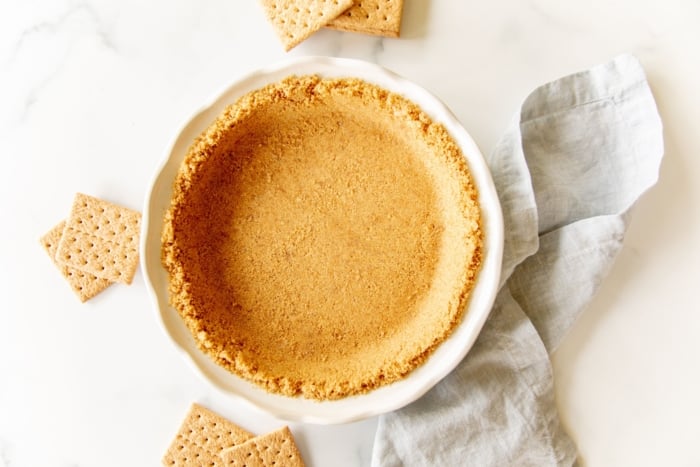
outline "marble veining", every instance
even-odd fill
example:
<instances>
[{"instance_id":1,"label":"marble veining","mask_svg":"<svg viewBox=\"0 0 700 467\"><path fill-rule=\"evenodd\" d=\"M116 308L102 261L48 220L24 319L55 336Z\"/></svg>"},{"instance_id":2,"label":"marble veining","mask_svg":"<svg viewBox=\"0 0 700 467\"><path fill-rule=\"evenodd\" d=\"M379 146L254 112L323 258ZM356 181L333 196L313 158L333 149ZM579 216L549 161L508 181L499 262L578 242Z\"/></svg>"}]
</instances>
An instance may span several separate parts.
<instances>
[{"instance_id":1,"label":"marble veining","mask_svg":"<svg viewBox=\"0 0 700 467\"><path fill-rule=\"evenodd\" d=\"M116 47L112 38L105 25L93 7L88 3L79 3L71 6L57 16L51 19L45 19L29 26L22 30L10 50L10 56L7 64L11 65L17 55L28 41L38 35L45 35L52 36L58 34L63 30L71 27L71 23L78 22L82 20L90 25L99 41L105 47L116 52Z\"/></svg>"},{"instance_id":2,"label":"marble veining","mask_svg":"<svg viewBox=\"0 0 700 467\"><path fill-rule=\"evenodd\" d=\"M374 42L371 53L371 61L375 63L380 64L380 56L384 53L385 49L385 41L383 37L377 37Z\"/></svg>"},{"instance_id":3,"label":"marble veining","mask_svg":"<svg viewBox=\"0 0 700 467\"><path fill-rule=\"evenodd\" d=\"M12 467L11 454L11 449L8 442L0 437L0 467Z\"/></svg>"},{"instance_id":4,"label":"marble veining","mask_svg":"<svg viewBox=\"0 0 700 467\"><path fill-rule=\"evenodd\" d=\"M90 3L78 3L49 19L43 19L22 29L17 36L0 66L0 76L5 76L10 85L14 85L11 95L7 96L5 110L0 110L6 122L16 124L24 121L44 90L64 68L77 44L86 40L94 41L109 52L116 53L117 47L108 28ZM4 87L0 91L0 96L11 90Z\"/></svg>"}]
</instances>

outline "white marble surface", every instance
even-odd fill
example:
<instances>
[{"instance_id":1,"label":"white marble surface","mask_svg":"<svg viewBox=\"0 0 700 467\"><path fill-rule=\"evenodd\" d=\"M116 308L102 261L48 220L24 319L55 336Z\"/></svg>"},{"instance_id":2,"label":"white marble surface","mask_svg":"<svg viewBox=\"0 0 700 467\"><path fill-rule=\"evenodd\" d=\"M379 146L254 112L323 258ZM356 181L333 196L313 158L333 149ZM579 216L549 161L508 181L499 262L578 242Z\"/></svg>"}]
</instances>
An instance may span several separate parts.
<instances>
[{"instance_id":1,"label":"white marble surface","mask_svg":"<svg viewBox=\"0 0 700 467\"><path fill-rule=\"evenodd\" d=\"M696 0L596 0L581 2L504 0L492 2L406 0L402 40L382 39L324 30L285 55L254 1L4 0L0 7L0 298L0 467L37 466L156 466L191 401L202 401L252 431L266 431L283 423L211 389L193 375L158 325L139 272L132 286L114 286L87 304L79 304L37 243L40 235L66 214L75 191L84 191L140 210L149 181L178 125L203 102L239 75L286 56L323 55L359 58L382 64L431 90L452 108L486 153L490 150L525 96L538 84L606 60L623 51L637 55L645 66L664 121L667 152L658 185L640 201L625 247L603 288L554 357L558 404L564 421L580 450L583 466L700 466L700 397L700 308L696 294L700 285L700 135L700 3ZM309 466L368 466L376 419L330 427L291 425Z\"/></svg>"}]
</instances>

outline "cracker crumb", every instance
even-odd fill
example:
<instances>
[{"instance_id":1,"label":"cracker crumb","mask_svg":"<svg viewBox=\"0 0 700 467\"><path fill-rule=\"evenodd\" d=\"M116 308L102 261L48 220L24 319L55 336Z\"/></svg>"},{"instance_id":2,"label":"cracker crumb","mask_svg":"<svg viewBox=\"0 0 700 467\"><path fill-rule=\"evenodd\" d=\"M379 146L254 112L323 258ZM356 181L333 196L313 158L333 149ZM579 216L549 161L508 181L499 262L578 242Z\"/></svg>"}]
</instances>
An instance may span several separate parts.
<instances>
[{"instance_id":1,"label":"cracker crumb","mask_svg":"<svg viewBox=\"0 0 700 467\"><path fill-rule=\"evenodd\" d=\"M171 303L186 323L202 351L224 368L275 393L321 400L338 399L368 391L401 379L424 362L461 320L481 263L481 212L467 163L448 131L406 98L356 78L324 79L314 76L293 76L247 94L224 111L192 144L178 173L162 234L162 261L169 274Z\"/></svg>"}]
</instances>

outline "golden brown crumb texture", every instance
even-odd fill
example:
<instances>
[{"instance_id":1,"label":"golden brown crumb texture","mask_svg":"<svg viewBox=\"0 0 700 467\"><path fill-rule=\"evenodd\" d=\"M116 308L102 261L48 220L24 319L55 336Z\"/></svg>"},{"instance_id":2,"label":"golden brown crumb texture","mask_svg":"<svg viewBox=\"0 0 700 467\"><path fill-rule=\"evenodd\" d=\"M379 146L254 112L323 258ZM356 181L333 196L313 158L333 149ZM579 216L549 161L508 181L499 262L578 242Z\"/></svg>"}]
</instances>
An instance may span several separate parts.
<instances>
[{"instance_id":1,"label":"golden brown crumb texture","mask_svg":"<svg viewBox=\"0 0 700 467\"><path fill-rule=\"evenodd\" d=\"M230 371L275 393L325 400L363 393L402 378L421 364L461 320L481 263L481 215L476 192L465 158L444 127L432 121L420 108L405 98L356 78L324 79L314 76L291 77L247 94L226 109L191 145L177 176L162 235L162 261L170 277L170 302L185 322L201 350Z\"/></svg>"}]
</instances>

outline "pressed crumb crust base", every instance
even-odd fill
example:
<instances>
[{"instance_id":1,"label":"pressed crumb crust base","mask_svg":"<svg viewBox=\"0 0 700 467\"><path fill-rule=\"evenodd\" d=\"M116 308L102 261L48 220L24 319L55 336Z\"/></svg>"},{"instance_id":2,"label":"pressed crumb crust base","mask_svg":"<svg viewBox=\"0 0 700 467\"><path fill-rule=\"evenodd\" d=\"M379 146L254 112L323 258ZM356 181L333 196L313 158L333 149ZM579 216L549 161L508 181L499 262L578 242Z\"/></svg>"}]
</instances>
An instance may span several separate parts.
<instances>
[{"instance_id":1,"label":"pressed crumb crust base","mask_svg":"<svg viewBox=\"0 0 700 467\"><path fill-rule=\"evenodd\" d=\"M226 369L275 393L324 400L356 395L398 380L420 365L460 322L481 263L482 232L477 194L463 155L443 126L433 123L416 105L397 95L358 79L327 79L294 76L250 93L228 108L191 146L178 173L162 236L162 261L169 274L171 303L184 320L202 351Z\"/></svg>"}]
</instances>

